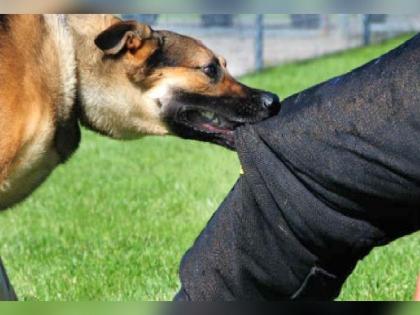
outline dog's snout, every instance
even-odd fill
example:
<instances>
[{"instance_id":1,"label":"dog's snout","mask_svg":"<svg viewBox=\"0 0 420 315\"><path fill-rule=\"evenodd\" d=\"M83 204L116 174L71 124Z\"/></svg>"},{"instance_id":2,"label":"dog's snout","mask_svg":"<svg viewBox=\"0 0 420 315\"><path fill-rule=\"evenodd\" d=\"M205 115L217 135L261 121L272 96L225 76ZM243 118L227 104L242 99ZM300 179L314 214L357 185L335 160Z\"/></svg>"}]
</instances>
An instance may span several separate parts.
<instances>
[{"instance_id":1,"label":"dog's snout","mask_svg":"<svg viewBox=\"0 0 420 315\"><path fill-rule=\"evenodd\" d=\"M261 98L262 106L272 114L277 114L279 111L281 106L279 97L276 94L265 92L263 94L262 92Z\"/></svg>"}]
</instances>

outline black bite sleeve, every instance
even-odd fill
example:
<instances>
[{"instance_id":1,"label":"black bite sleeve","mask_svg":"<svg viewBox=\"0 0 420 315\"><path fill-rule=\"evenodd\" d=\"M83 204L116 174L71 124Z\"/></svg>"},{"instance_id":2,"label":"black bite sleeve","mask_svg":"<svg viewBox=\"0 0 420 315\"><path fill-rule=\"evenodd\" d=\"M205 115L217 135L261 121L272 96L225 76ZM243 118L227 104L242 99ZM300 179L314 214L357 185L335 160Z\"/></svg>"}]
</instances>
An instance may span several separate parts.
<instances>
[{"instance_id":1,"label":"black bite sleeve","mask_svg":"<svg viewBox=\"0 0 420 315\"><path fill-rule=\"evenodd\" d=\"M240 128L236 135L238 153L245 172L182 261L180 273L182 288L175 300L244 300L333 299L337 297L344 282L360 259L364 258L372 249L419 230L420 224L420 34L402 46L360 68L307 90L286 100L278 116L259 124Z\"/></svg>"}]
</instances>

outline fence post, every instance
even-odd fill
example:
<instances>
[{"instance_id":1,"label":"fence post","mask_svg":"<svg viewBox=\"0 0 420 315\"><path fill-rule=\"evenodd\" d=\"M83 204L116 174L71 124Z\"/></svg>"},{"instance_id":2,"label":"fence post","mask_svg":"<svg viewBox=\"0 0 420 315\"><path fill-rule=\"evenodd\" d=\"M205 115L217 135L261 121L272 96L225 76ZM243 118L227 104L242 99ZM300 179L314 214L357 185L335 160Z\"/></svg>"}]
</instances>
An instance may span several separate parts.
<instances>
[{"instance_id":1,"label":"fence post","mask_svg":"<svg viewBox=\"0 0 420 315\"><path fill-rule=\"evenodd\" d=\"M262 14L257 14L256 17L256 24L255 45L255 67L256 71L260 71L263 69L264 65L264 15Z\"/></svg>"},{"instance_id":2,"label":"fence post","mask_svg":"<svg viewBox=\"0 0 420 315\"><path fill-rule=\"evenodd\" d=\"M327 14L322 14L324 15L320 15L321 22L320 23L321 29L324 35L328 35L330 30L330 16Z\"/></svg>"},{"instance_id":3,"label":"fence post","mask_svg":"<svg viewBox=\"0 0 420 315\"><path fill-rule=\"evenodd\" d=\"M363 17L363 44L366 46L370 44L371 42L371 29L370 24L371 20L370 18L370 14L364 14Z\"/></svg>"}]
</instances>

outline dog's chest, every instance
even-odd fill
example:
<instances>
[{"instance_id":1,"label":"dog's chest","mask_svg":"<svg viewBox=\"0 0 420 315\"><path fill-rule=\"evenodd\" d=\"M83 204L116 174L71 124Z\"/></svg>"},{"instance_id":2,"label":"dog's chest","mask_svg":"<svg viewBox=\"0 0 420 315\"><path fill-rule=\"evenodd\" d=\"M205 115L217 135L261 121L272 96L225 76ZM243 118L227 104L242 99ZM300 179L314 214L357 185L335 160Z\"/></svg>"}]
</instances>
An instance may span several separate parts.
<instances>
[{"instance_id":1,"label":"dog's chest","mask_svg":"<svg viewBox=\"0 0 420 315\"><path fill-rule=\"evenodd\" d=\"M32 140L27 142L23 147L21 151L18 155L11 171L6 181L0 184L0 210L10 207L21 201L29 195L42 184L54 169L60 162L60 158L54 146L54 129L51 122L40 130Z\"/></svg>"}]
</instances>

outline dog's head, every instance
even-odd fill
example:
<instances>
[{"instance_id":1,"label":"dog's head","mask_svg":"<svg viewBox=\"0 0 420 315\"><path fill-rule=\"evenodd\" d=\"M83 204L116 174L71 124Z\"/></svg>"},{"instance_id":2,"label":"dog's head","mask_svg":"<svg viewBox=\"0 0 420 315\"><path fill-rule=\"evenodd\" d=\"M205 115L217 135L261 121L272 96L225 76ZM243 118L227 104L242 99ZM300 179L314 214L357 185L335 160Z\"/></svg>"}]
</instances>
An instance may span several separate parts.
<instances>
[{"instance_id":1,"label":"dog's head","mask_svg":"<svg viewBox=\"0 0 420 315\"><path fill-rule=\"evenodd\" d=\"M137 95L139 98L132 104L123 105L125 117L121 126L111 126L115 137L136 137L146 134L158 134L167 133L186 138L216 143L234 149L233 131L242 124L258 122L276 114L281 106L277 95L250 88L238 82L228 73L225 60L214 53L197 40L168 31L153 31L149 26L132 21L121 21L111 26L96 37L95 44L102 52L103 56L101 60L105 65L103 75L112 77L116 84L111 88L115 91L115 86L121 86L120 82L125 80L118 76L122 71L131 85L122 89L125 94L121 101L126 102L131 99L127 94ZM104 132L101 126L95 125L97 130ZM132 106L144 108L133 110ZM129 131L118 131L118 127Z\"/></svg>"}]
</instances>

